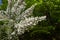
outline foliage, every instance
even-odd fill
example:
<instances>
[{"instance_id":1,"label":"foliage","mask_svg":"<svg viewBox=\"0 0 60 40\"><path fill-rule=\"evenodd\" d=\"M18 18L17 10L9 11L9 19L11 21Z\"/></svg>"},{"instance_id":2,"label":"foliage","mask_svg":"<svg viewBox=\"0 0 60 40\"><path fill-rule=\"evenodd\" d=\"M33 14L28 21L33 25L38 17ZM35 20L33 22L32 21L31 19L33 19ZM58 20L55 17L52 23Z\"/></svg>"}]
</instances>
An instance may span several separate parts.
<instances>
[{"instance_id":1,"label":"foliage","mask_svg":"<svg viewBox=\"0 0 60 40\"><path fill-rule=\"evenodd\" d=\"M4 4L0 5L0 10L4 10L8 7L7 6L8 1L6 0L2 0L2 3Z\"/></svg>"},{"instance_id":2,"label":"foliage","mask_svg":"<svg viewBox=\"0 0 60 40\"><path fill-rule=\"evenodd\" d=\"M25 35L25 37L22 38L25 38L26 40L29 40L30 39L30 40L33 40L34 39L35 40L36 39L36 40L54 40L55 39L55 40L58 40L60 36L60 34L59 34L60 32L59 32L59 29L60 29L59 23L60 24L60 21L59 20L60 20L60 5L59 5L60 3L59 2L60 2L60 0L42 0L42 3L37 5L37 6L35 7L33 14L34 14L34 16L42 16L42 15L46 15L47 16L47 20L46 21L38 22L38 24L34 28L30 30L30 32L26 33L23 36ZM32 35L32 36L29 36L29 39L26 38L29 35ZM36 33L38 33L36 34ZM49 35L47 36L47 35ZM50 36L48 37L48 36ZM36 37L34 38L34 37ZM39 38L40 37L40 38ZM41 37L42 37L42 38Z\"/></svg>"},{"instance_id":3,"label":"foliage","mask_svg":"<svg viewBox=\"0 0 60 40\"><path fill-rule=\"evenodd\" d=\"M31 28L31 26L36 25L38 23L38 21L41 21L46 19L46 16L41 16L41 17L38 17L38 16L37 17L34 17L33 15L31 15L33 13L33 10L34 8L37 5L37 3L35 3L30 7L29 8L25 9L26 3L24 2L24 0L8 0L8 4L6 10L3 10L4 9L0 10L0 12L1 14L0 14L1 15L0 17L2 18L0 18L2 24L1 25L3 28L1 30L2 31L1 33L2 35L1 35L2 36L1 38L1 40L7 40L8 39L8 40L19 40L18 35L21 35L24 34L25 31L29 31L29 28ZM5 37L3 37L4 35L3 34L8 34ZM6 22L4 22L6 20ZM7 21L9 21L7 22ZM2 32L4 32L2 33ZM6 38L8 38L6 39ZM24 25L23 25L24 24ZM14 29L14 30L13 29ZM3 30L3 31L2 30Z\"/></svg>"},{"instance_id":4,"label":"foliage","mask_svg":"<svg viewBox=\"0 0 60 40\"><path fill-rule=\"evenodd\" d=\"M60 32L59 31L60 31L60 0L25 0L26 3L28 4L27 4L25 9L27 9L30 8L31 5L37 3L36 7L35 8L33 12L33 15L34 17L37 17L37 16L43 16L46 15L47 17L46 20L40 22L40 21L37 23L37 25L32 26L33 27L28 29L28 31L25 31L25 33L21 35L18 35L18 39L20 39L20 40L59 40L60 38L59 37L60 37ZM8 37L9 35L6 32L9 32L5 30L7 30L10 29L11 32L12 32L12 28L9 26L9 27L6 26L6 27L4 27L2 28L2 26L1 25L8 24L9 23L9 21L6 22L6 21L0 21L0 26L1 26L1 29L0 29L1 32L0 35L2 35L0 36L1 37L1 36L6 36L1 38L0 39L4 38L4 39L7 39L5 37ZM7 5L5 5L5 4L7 4L7 3L5 3L5 1L3 3L5 3L5 4L3 4L1 9L6 9L6 7ZM16 36L12 38L14 39L17 40L17 37ZM24 9L23 11L25 11ZM4 31L2 32L2 31ZM5 34L3 35L3 34ZM6 1L7 2L7 1ZM4 6L3 6L4 5ZM12 19L13 19L13 18ZM14 20L15 20L15 19ZM14 26L14 25L13 25ZM30 26L29 26L30 27ZM14 28L13 28L14 29ZM1 31L2 30L2 31ZM14 31L14 30L13 30ZM28 36L29 35L29 36ZM16 38L16 39L15 38Z\"/></svg>"}]
</instances>

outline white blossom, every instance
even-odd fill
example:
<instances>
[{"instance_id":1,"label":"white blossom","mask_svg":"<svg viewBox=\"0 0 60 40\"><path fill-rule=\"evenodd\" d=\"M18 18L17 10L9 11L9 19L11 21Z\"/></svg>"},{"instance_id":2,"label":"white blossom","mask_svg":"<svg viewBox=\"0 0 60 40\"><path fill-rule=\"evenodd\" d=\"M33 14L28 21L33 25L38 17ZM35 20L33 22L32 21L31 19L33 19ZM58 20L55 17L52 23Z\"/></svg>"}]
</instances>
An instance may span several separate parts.
<instances>
[{"instance_id":1,"label":"white blossom","mask_svg":"<svg viewBox=\"0 0 60 40\"><path fill-rule=\"evenodd\" d=\"M17 28L18 31L18 35L21 32L23 34L25 32L26 28L29 29L27 27L34 25L38 23L38 21L41 21L46 19L46 16L42 16L42 17L31 17L31 18L27 18L25 20L22 20L20 21L21 22L15 25L16 28ZM21 30L23 30L21 31ZM22 32L22 31L24 31Z\"/></svg>"},{"instance_id":2,"label":"white blossom","mask_svg":"<svg viewBox=\"0 0 60 40\"><path fill-rule=\"evenodd\" d=\"M8 0L8 3L6 11L0 11L0 15L2 16L0 16L3 20L5 18L9 19L10 23L9 21L9 26L14 25L13 27L16 29L11 33L11 35L15 35L17 30L17 34L23 35L22 34L27 30L28 32L28 28L32 26L37 24L39 20L40 21L47 19L46 18L46 16L38 17L28 17L32 15L34 9L37 4L37 3L34 4L29 8L25 10L26 6L26 2L25 4L24 0ZM10 22L15 22L11 24ZM4 13L5 13L5 14L4 15Z\"/></svg>"}]
</instances>

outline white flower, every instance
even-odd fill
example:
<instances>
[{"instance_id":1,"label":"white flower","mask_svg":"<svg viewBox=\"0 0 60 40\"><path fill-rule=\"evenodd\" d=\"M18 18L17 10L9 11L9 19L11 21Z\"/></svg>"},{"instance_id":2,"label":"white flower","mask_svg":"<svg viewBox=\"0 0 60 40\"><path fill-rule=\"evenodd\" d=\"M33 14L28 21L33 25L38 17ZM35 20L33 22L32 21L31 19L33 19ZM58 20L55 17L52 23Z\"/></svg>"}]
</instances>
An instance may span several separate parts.
<instances>
[{"instance_id":1,"label":"white flower","mask_svg":"<svg viewBox=\"0 0 60 40\"><path fill-rule=\"evenodd\" d=\"M23 20L15 26L17 26L17 30L18 30L18 32L21 32L21 30L24 30L25 29L25 30L29 28L29 26L36 25L38 23L38 21L41 21L46 19L46 16L42 16L42 17L33 17L33 18L27 18L25 20ZM28 27L28 28L27 28ZM25 32L25 31L24 32Z\"/></svg>"},{"instance_id":2,"label":"white flower","mask_svg":"<svg viewBox=\"0 0 60 40\"><path fill-rule=\"evenodd\" d=\"M18 34L22 35L25 31L25 30L29 31L28 28L30 28L32 26L37 24L39 20L40 21L47 19L46 18L46 16L36 17L28 17L32 15L30 14L32 14L34 9L37 4L37 3L34 4L29 8L25 10L26 6L26 2L25 4L24 0L8 0L8 5L6 11L0 11L1 16L0 16L3 20L5 18L8 17L7 19L9 19L9 25L8 23L9 26L14 25L13 27L16 29L11 33L11 35L15 35L17 30L17 34ZM10 22L15 22L11 24ZM4 15L4 17L3 19L3 17ZM1 12L2 12L2 13L1 14ZM6 14L4 14L4 13L5 13ZM5 16L6 16L7 17L5 17ZM11 21L11 19L12 19L12 20ZM2 16L2 15L3 15L3 16Z\"/></svg>"},{"instance_id":3,"label":"white flower","mask_svg":"<svg viewBox=\"0 0 60 40\"><path fill-rule=\"evenodd\" d=\"M32 22L29 23L32 24Z\"/></svg>"},{"instance_id":4,"label":"white flower","mask_svg":"<svg viewBox=\"0 0 60 40\"><path fill-rule=\"evenodd\" d=\"M16 33L14 32L12 33L10 34L13 35Z\"/></svg>"}]
</instances>

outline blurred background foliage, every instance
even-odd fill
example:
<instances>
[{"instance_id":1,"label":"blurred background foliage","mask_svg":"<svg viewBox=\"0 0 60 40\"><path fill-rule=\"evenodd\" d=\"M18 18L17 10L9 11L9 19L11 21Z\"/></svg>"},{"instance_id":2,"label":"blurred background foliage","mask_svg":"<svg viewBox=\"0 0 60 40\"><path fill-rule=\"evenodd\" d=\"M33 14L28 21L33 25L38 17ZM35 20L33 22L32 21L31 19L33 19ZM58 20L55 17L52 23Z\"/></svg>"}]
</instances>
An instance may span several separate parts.
<instances>
[{"instance_id":1,"label":"blurred background foliage","mask_svg":"<svg viewBox=\"0 0 60 40\"><path fill-rule=\"evenodd\" d=\"M2 0L2 4L3 3L0 7L0 10L4 10L8 7L7 6L8 1L6 0Z\"/></svg>"},{"instance_id":2,"label":"blurred background foliage","mask_svg":"<svg viewBox=\"0 0 60 40\"><path fill-rule=\"evenodd\" d=\"M27 3L27 7L29 7L31 5L35 3L38 3L38 5L35 8L33 13L33 16L43 16L43 15L46 15L47 17L45 21L42 21L42 22L38 22L38 24L36 26L33 27L33 29L30 29L30 32L27 33L25 34L23 36L25 36L23 38L25 38L26 40L29 40L30 39L30 40L60 40L60 32L59 31L60 31L60 25L59 24L60 24L60 0L31 0L29 1L29 0L26 0L26 3ZM26 38L25 37L29 37L29 39ZM28 36L28 35L30 35ZM28 5L29 5L29 6Z\"/></svg>"},{"instance_id":3,"label":"blurred background foliage","mask_svg":"<svg viewBox=\"0 0 60 40\"><path fill-rule=\"evenodd\" d=\"M47 17L45 21L38 22L38 24L31 29L32 28L28 29L31 31L27 32L27 31L22 35L20 35L18 36L20 40L60 40L60 0L25 0L26 4L27 2L26 8L29 8L32 4L37 3L38 4L35 8L33 14L33 16L41 16L46 15ZM5 31L9 29L9 26L8 28L4 27L3 30L1 27L0 30L1 31L0 34L1 36L0 37L5 38L4 36L8 36L6 32ZM3 0L3 5L0 6L0 9L4 9L5 10L7 6L7 0ZM3 25L4 25L6 21L0 21L0 28L2 24ZM8 23L9 23L9 22L8 21ZM10 28L10 29L11 29L12 28ZM3 32L3 33L2 34L2 32ZM3 34L4 34L4 35L3 36Z\"/></svg>"}]
</instances>

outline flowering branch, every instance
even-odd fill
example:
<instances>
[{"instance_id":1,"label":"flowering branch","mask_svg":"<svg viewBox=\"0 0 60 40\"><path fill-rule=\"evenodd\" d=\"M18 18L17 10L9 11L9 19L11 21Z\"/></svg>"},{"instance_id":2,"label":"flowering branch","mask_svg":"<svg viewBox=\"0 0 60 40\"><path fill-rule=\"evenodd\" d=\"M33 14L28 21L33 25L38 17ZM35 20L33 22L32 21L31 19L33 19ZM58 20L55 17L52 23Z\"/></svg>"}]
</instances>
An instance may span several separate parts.
<instances>
[{"instance_id":1,"label":"flowering branch","mask_svg":"<svg viewBox=\"0 0 60 40\"><path fill-rule=\"evenodd\" d=\"M11 19L15 22L11 25L15 25L12 27L16 28L11 34L11 35L15 35L17 30L17 34L23 35L22 34L26 31L24 30L28 30L29 26L32 26L37 24L39 20L40 21L47 19L46 18L46 16L38 17L29 17L33 12L34 9L37 4L37 3L34 4L29 8L25 10L26 6L26 2L25 4L24 0L8 0L8 5L6 11L0 11L1 14L0 14L1 15L3 15L3 19L2 17L3 20L5 15L7 19L11 20ZM1 12L2 12L3 13L1 13ZM5 14L4 15L4 13L5 13ZM9 26L10 26L10 25L9 24Z\"/></svg>"}]
</instances>

